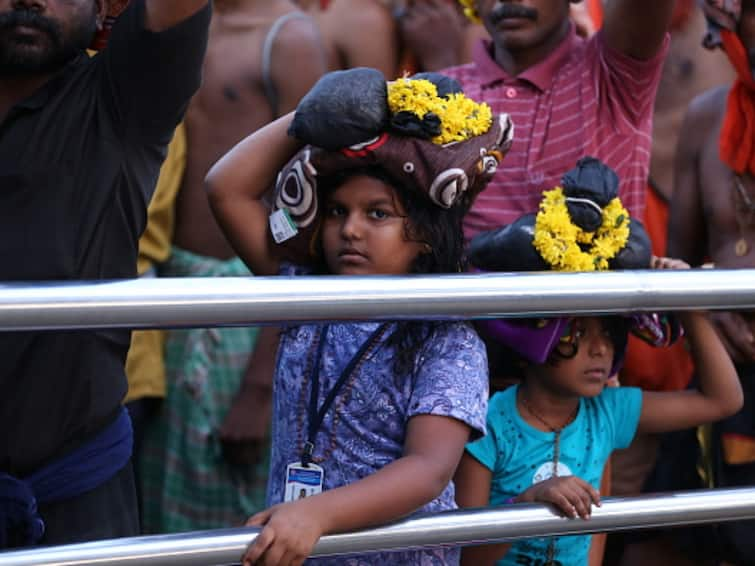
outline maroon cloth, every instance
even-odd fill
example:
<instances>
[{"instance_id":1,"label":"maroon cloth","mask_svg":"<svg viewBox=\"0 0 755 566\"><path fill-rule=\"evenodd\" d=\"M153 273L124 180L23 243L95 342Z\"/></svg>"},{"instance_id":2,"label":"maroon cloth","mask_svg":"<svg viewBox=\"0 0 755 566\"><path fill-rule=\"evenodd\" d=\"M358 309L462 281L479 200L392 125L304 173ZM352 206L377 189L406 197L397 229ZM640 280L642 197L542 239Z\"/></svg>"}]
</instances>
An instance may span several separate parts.
<instances>
[{"instance_id":1,"label":"maroon cloth","mask_svg":"<svg viewBox=\"0 0 755 566\"><path fill-rule=\"evenodd\" d=\"M335 152L307 145L289 161L278 176L270 204L273 211L285 209L298 229L297 236L282 243L285 259L302 264L310 264L318 256L315 247L321 210L319 195L318 179L345 171L375 166L382 169L401 186L426 198L429 206L437 206L446 209L457 206L468 208L492 177L511 145L513 128L508 114L493 116L493 122L488 132L465 141L441 146L428 140L385 132L376 138Z\"/></svg>"},{"instance_id":2,"label":"maroon cloth","mask_svg":"<svg viewBox=\"0 0 755 566\"><path fill-rule=\"evenodd\" d=\"M644 198L649 166L653 104L668 46L668 39L656 57L648 61L639 61L612 50L606 45L602 31L586 41L572 32L548 58L516 77L508 75L491 57L489 41L476 45L473 63L442 71L460 82L466 95L479 102L487 102L495 113L508 112L516 126L516 138L505 162L465 219L465 232L468 239L480 232L509 224L524 214L537 211L542 192L559 184L562 175L582 157L590 155L598 158L615 170L621 180L619 196L633 217L641 218L644 210Z\"/></svg>"}]
</instances>

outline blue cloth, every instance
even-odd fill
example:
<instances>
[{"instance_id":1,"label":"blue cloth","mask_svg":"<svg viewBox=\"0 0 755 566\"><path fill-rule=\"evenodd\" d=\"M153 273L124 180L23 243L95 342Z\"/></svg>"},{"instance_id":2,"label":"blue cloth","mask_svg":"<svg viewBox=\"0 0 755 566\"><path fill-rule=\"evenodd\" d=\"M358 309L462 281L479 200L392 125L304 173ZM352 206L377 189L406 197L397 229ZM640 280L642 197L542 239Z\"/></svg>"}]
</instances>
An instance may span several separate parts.
<instances>
[{"instance_id":1,"label":"blue cloth","mask_svg":"<svg viewBox=\"0 0 755 566\"><path fill-rule=\"evenodd\" d=\"M94 438L70 453L23 479L16 478L0 471L0 549L12 546L28 546L38 543L44 534L44 523L38 512L38 504L51 503L72 498L94 489L113 477L127 464L131 456L133 444L133 435L131 421L127 411L123 408L114 422Z\"/></svg>"},{"instance_id":2,"label":"blue cloth","mask_svg":"<svg viewBox=\"0 0 755 566\"><path fill-rule=\"evenodd\" d=\"M313 461L324 468L324 489L328 490L352 483L373 474L388 464L402 457L408 420L417 415L436 415L450 417L467 424L476 436L484 432L488 393L487 357L484 345L471 327L464 323L445 323L425 342L417 355L414 370L407 375L397 375L393 370L395 349L383 340L378 348L369 353L335 400L316 436ZM313 344L320 332L316 325L291 326L282 334L275 377L271 467L268 488L268 504L278 504L284 500L284 474L287 465L299 460L307 427L307 412L311 382L311 365L316 352ZM378 323L331 324L322 358L318 406L322 405L325 396L350 360L377 327ZM331 563L342 565L393 564L451 565L459 561L459 549L438 548L412 552L384 553L316 560L316 564ZM453 484L449 484L439 497L418 511L436 512L455 508Z\"/></svg>"},{"instance_id":3,"label":"blue cloth","mask_svg":"<svg viewBox=\"0 0 755 566\"><path fill-rule=\"evenodd\" d=\"M518 495L535 484L553 477L554 433L537 430L524 421L518 412L516 401L518 385L494 395L490 401L487 419L488 435L467 445L467 452L492 472L490 505L502 505L510 498ZM613 450L627 447L635 435L642 407L642 393L639 388L606 388L598 397L581 399L577 417L561 433L558 476L576 475L599 489L604 465ZM498 565L541 564L546 558L549 539L541 538L516 542ZM562 565L584 566L587 562L591 537L582 535L557 538L555 560Z\"/></svg>"}]
</instances>

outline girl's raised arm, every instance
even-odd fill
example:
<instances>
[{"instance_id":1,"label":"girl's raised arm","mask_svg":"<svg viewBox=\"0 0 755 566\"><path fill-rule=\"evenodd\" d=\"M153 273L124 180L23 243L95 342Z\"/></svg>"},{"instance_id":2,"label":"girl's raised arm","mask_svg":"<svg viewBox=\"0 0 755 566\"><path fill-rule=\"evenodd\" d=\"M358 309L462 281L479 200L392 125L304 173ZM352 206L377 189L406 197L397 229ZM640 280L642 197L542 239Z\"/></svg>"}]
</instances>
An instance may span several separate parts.
<instances>
[{"instance_id":1,"label":"girl's raised arm","mask_svg":"<svg viewBox=\"0 0 755 566\"><path fill-rule=\"evenodd\" d=\"M643 392L643 405L638 428L641 432L661 432L689 428L719 420L735 413L742 408L743 400L743 393L737 373L731 360L707 315L702 312L685 312L679 314L689 345L696 370L699 390L659 393ZM654 258L653 267L663 269L688 267L682 261L665 258Z\"/></svg>"},{"instance_id":2,"label":"girl's raised arm","mask_svg":"<svg viewBox=\"0 0 755 566\"><path fill-rule=\"evenodd\" d=\"M206 178L206 184L210 205L224 233L238 254L256 275L273 275L278 273L279 262L269 230L268 218L269 210L261 201L262 197L274 184L278 172L302 146L301 142L287 135L288 128L294 117L292 112L258 130L235 146L212 167Z\"/></svg>"}]
</instances>

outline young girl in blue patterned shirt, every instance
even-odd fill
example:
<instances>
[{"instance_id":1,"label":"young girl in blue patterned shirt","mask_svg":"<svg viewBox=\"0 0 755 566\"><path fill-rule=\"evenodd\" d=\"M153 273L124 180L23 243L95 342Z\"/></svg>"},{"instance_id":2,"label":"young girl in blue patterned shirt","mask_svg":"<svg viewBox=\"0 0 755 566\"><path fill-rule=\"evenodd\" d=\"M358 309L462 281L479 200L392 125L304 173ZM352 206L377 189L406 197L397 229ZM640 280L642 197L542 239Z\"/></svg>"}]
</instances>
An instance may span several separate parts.
<instances>
[{"instance_id":1,"label":"young girl in blue patterned shirt","mask_svg":"<svg viewBox=\"0 0 755 566\"><path fill-rule=\"evenodd\" d=\"M402 79L388 85L378 72L360 69L327 75L300 104L295 115L287 115L247 138L218 163L207 178L212 206L239 254L256 274L297 274L305 264L308 272L339 275L378 275L457 272L460 268L462 248L461 218L476 194L485 185L510 141L511 129L507 116L483 119L483 127L453 140L443 137L459 135L445 130L443 108L456 106L461 115L484 118L487 109L445 89L456 86L436 76L432 81ZM487 392L487 365L484 347L469 324L436 322L291 324L282 333L274 382L273 443L268 493L269 509L252 517L247 524L264 527L245 555L244 564L302 564L321 535L377 525L420 511L439 511L456 507L451 479L468 439L483 434ZM440 549L346 557L334 561L340 564L452 564L458 561L458 549ZM424 104L442 103L431 116L411 106L422 98ZM263 204L265 190L275 183L275 189Z\"/></svg>"}]
</instances>

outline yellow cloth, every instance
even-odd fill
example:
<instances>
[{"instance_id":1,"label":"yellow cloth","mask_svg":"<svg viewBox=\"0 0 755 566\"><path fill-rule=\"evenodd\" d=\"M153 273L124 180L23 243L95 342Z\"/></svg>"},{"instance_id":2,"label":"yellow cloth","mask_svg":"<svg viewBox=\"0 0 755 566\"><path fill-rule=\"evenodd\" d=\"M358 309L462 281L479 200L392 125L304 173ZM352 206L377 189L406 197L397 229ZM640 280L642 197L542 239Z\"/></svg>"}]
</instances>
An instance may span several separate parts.
<instances>
[{"instance_id":1,"label":"yellow cloth","mask_svg":"<svg viewBox=\"0 0 755 566\"><path fill-rule=\"evenodd\" d=\"M186 161L186 136L184 126L180 125L177 129L168 150L153 197L148 209L148 217L146 229L139 242L139 253L137 267L140 277L149 272L158 264L167 260L170 254L175 215L174 202L183 179ZM164 397L166 388L164 361L164 332L159 330L133 331L131 344L126 363L126 371L129 387L125 402L147 397Z\"/></svg>"}]
</instances>

